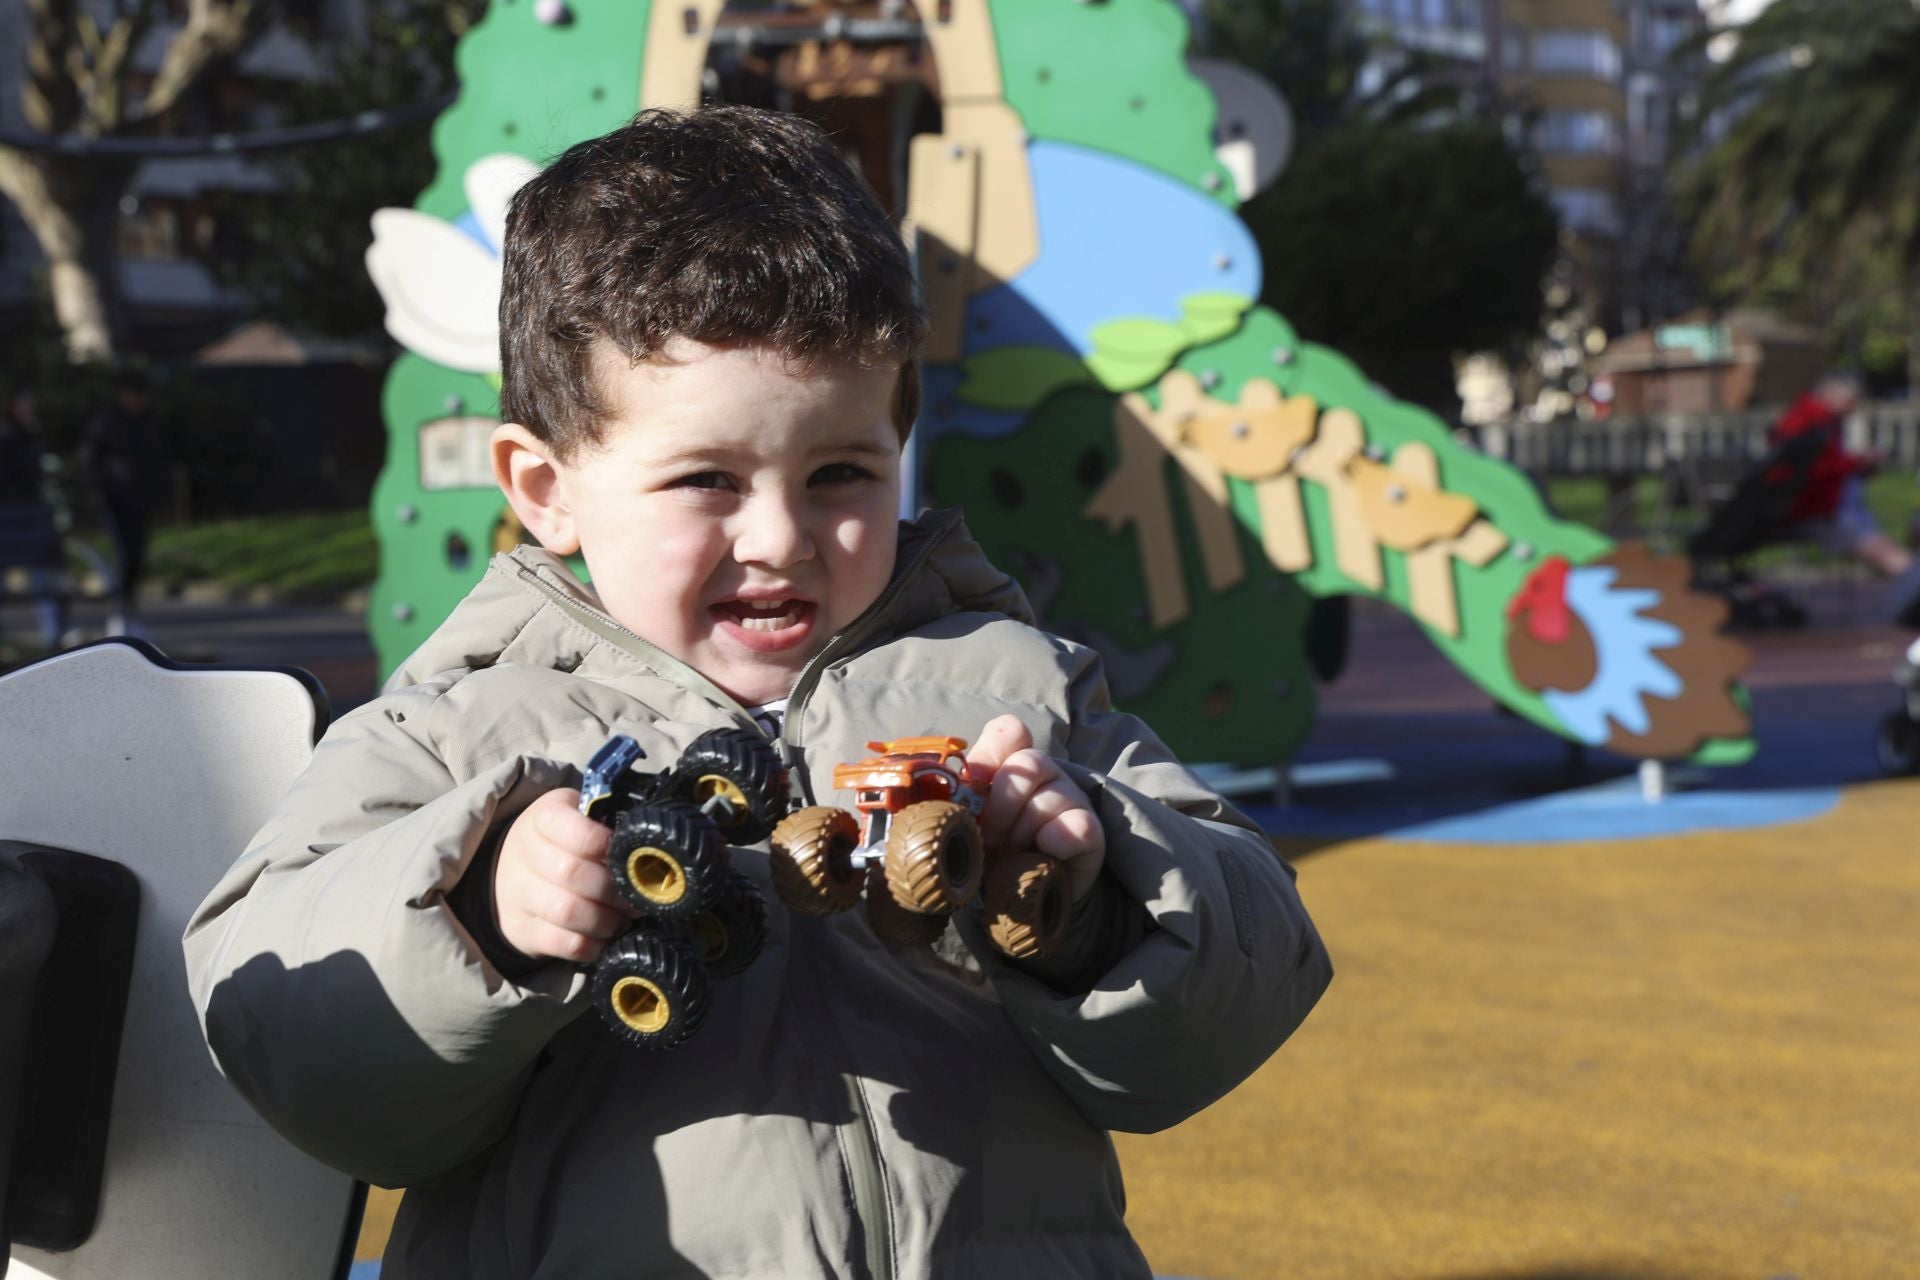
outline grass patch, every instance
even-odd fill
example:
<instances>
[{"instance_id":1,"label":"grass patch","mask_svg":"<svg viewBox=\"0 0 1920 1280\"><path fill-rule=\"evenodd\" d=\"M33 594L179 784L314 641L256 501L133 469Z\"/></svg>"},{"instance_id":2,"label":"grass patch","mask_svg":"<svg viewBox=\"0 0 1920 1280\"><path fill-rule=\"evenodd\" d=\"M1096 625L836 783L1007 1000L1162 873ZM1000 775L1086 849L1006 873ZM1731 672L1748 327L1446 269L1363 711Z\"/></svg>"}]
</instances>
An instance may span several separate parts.
<instances>
[{"instance_id":1,"label":"grass patch","mask_svg":"<svg viewBox=\"0 0 1920 1280\"><path fill-rule=\"evenodd\" d=\"M153 581L174 586L212 581L237 589L264 587L299 595L342 593L370 585L378 572L378 550L370 518L364 510L262 516L162 528L154 533L148 575Z\"/></svg>"}]
</instances>

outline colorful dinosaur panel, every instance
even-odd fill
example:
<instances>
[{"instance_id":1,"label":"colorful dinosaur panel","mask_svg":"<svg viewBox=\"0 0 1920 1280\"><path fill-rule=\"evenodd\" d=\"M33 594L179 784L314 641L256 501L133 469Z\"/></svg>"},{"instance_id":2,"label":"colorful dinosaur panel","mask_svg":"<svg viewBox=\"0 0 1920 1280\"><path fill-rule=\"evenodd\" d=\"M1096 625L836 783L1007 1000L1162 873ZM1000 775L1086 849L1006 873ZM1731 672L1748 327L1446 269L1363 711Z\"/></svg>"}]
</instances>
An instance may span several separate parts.
<instances>
[{"instance_id":1,"label":"colorful dinosaur panel","mask_svg":"<svg viewBox=\"0 0 1920 1280\"><path fill-rule=\"evenodd\" d=\"M918 441L930 498L963 505L991 555L1021 578L1049 626L1104 653L1116 701L1145 715L1184 756L1245 763L1283 759L1309 731L1315 699L1304 639L1312 597L1360 593L1404 609L1491 699L1563 737L1635 755L1731 763L1752 752L1738 647L1718 635L1724 607L1688 589L1689 567L1552 517L1527 477L1459 443L1434 416L1384 395L1338 354L1302 341L1260 297L1260 252L1233 209L1279 170L1286 106L1243 72L1187 64L1185 13L1171 0L923 0L918 9L942 85L942 133L912 139L908 203L933 328ZM387 302L389 330L408 348L388 380L389 459L373 501L384 556L371 625L384 668L396 666L479 576L488 552L519 537L486 473L484 439L496 413L498 250L505 200L538 162L650 105L691 104L722 0L500 0L460 46L463 94L435 128L441 172L413 210L382 210L368 264ZM1213 85L1232 97L1232 136L1223 136Z\"/></svg>"}]
</instances>

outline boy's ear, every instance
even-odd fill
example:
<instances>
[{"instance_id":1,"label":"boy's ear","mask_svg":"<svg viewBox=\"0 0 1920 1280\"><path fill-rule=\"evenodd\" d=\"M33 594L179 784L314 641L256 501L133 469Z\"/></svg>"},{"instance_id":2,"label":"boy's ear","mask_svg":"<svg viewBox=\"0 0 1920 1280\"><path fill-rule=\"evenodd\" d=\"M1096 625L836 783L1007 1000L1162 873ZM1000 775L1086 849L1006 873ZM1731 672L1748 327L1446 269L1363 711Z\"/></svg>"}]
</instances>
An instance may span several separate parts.
<instances>
[{"instance_id":1,"label":"boy's ear","mask_svg":"<svg viewBox=\"0 0 1920 1280\"><path fill-rule=\"evenodd\" d=\"M495 427L489 442L490 459L494 477L523 526L547 549L563 556L579 551L580 544L564 476L548 445L537 438L524 425L508 422Z\"/></svg>"}]
</instances>

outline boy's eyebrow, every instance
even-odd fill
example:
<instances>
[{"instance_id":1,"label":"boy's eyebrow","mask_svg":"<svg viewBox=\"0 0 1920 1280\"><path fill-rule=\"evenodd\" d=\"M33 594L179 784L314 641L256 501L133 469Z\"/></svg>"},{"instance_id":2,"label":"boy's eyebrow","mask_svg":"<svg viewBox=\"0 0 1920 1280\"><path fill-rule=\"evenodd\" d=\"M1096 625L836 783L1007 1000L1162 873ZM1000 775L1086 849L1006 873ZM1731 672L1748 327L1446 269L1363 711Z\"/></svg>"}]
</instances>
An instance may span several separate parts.
<instances>
[{"instance_id":1,"label":"boy's eyebrow","mask_svg":"<svg viewBox=\"0 0 1920 1280\"><path fill-rule=\"evenodd\" d=\"M711 465L726 462L743 450L734 446L715 444L694 444L648 459L651 465L662 468L672 468L689 465L704 464ZM885 459L893 456L898 450L870 440L861 439L823 444L810 451L813 455L846 454Z\"/></svg>"}]
</instances>

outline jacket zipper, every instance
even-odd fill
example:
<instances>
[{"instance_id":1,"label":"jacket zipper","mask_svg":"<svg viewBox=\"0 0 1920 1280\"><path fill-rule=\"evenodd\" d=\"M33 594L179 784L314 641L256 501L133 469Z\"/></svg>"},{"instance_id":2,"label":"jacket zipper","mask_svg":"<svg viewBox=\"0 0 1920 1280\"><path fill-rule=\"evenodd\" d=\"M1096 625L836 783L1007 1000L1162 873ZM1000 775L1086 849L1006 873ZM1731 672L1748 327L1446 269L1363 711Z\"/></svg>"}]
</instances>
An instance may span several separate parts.
<instances>
[{"instance_id":1,"label":"jacket zipper","mask_svg":"<svg viewBox=\"0 0 1920 1280\"><path fill-rule=\"evenodd\" d=\"M897 572L887 589L849 626L830 640L827 646L803 667L789 695L779 747L784 761L800 784L805 802L810 805L817 802L804 769L796 767L800 762L799 736L801 713L826 667L865 637L893 599L901 593L944 541L959 517L951 515L938 529L931 529L925 545L918 549L905 568Z\"/></svg>"},{"instance_id":2,"label":"jacket zipper","mask_svg":"<svg viewBox=\"0 0 1920 1280\"><path fill-rule=\"evenodd\" d=\"M863 1228L869 1274L876 1280L894 1280L892 1222L886 1198L884 1167L880 1157L878 1136L858 1078L845 1076L851 1115L841 1147L848 1170L854 1213ZM867 609L803 667L790 693L778 750L808 805L816 802L807 773L800 765L797 740L801 713L826 666L862 639L943 542L959 517L953 516L939 529L930 530L927 542ZM587 622L592 631L612 639L642 659L686 671L696 683L695 688L736 711L736 718L765 733L744 707L692 670L601 611L592 610L523 568L523 573L552 598Z\"/></svg>"}]
</instances>

